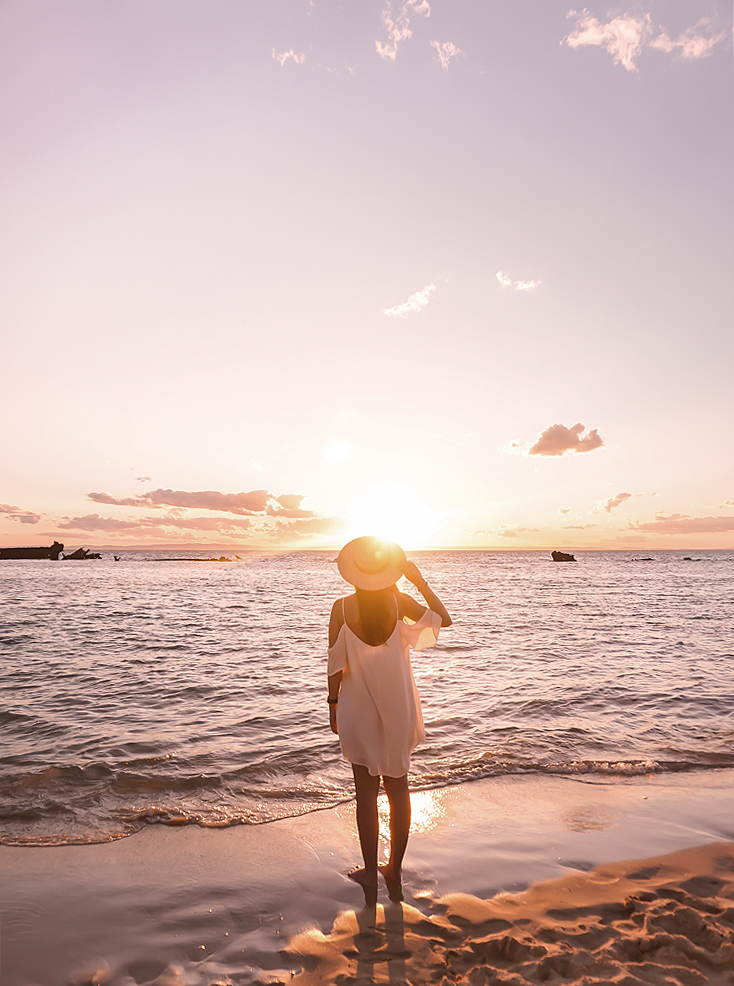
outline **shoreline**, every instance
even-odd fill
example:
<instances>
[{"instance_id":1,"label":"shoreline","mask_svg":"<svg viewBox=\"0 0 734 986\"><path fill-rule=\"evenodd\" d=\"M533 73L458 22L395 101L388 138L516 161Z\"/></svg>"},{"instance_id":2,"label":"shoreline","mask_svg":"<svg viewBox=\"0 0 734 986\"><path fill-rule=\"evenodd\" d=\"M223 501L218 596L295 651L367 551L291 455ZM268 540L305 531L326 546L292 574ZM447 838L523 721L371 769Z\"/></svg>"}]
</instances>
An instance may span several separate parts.
<instances>
[{"instance_id":1,"label":"shoreline","mask_svg":"<svg viewBox=\"0 0 734 986\"><path fill-rule=\"evenodd\" d=\"M452 948L467 959L474 939L466 913L488 913L473 900L500 902L509 895L532 896L550 881L582 881L586 901L597 868L613 867L612 883L627 887L636 869L618 860L639 860L685 851L688 861L659 865L697 870L691 879L705 878L716 858L699 847L714 843L734 843L734 769L711 772L618 778L518 777L489 778L455 786L413 793L414 823L404 871L405 906L389 905L383 885L371 932L359 930L365 914L362 891L344 875L360 859L352 803L262 825L219 829L152 825L127 838L110 843L45 847L0 847L0 979L5 986L62 986L95 982L118 986L157 982L156 986L224 983L289 982L294 972L299 983L331 982L334 963L345 974L356 935L372 934L372 965L384 943L385 928L399 913L414 946L406 960L419 978L435 922L454 935ZM518 940L516 923L502 934Z\"/></svg>"}]
</instances>

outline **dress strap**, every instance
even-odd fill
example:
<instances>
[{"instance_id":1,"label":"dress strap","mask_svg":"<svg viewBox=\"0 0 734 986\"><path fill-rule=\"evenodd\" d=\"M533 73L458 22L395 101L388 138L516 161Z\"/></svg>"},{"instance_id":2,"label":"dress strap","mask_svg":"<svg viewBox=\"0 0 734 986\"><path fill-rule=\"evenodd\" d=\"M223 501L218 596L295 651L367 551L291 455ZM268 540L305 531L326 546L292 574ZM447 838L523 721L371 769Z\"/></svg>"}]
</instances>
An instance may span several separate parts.
<instances>
[{"instance_id":1,"label":"dress strap","mask_svg":"<svg viewBox=\"0 0 734 986\"><path fill-rule=\"evenodd\" d=\"M341 597L341 599L342 619L343 623L346 623L345 612L344 601L344 597Z\"/></svg>"}]
</instances>

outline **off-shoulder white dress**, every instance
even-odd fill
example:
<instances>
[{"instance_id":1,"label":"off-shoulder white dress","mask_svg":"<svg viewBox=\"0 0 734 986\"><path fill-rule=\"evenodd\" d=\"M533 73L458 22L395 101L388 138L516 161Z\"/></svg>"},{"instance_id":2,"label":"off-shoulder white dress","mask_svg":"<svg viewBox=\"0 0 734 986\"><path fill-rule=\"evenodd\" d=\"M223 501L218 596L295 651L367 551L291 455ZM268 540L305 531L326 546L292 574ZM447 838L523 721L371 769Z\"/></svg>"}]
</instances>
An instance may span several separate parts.
<instances>
[{"instance_id":1,"label":"off-shoulder white dress","mask_svg":"<svg viewBox=\"0 0 734 986\"><path fill-rule=\"evenodd\" d=\"M392 633L386 642L377 646L366 645L343 621L335 644L329 648L328 675L344 671L337 709L337 727L343 756L352 763L366 766L371 775L401 777L408 772L411 752L425 737L420 701L413 677L410 659L410 648L420 651L436 645L442 617L428 609L417 623L398 619Z\"/></svg>"}]
</instances>

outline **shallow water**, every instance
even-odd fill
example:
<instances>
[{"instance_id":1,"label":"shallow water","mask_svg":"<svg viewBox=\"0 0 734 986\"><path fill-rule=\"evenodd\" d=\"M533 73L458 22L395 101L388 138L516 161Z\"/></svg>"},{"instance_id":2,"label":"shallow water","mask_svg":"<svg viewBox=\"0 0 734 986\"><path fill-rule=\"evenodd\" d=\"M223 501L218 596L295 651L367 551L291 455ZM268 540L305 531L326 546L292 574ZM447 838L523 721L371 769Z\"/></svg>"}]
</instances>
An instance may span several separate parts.
<instances>
[{"instance_id":1,"label":"shallow water","mask_svg":"<svg viewBox=\"0 0 734 986\"><path fill-rule=\"evenodd\" d=\"M11 845L108 840L130 834L147 822L219 825L262 822L336 804L352 796L351 773L328 726L326 695L326 627L331 601L345 590L329 552L246 556L229 564L193 560L202 554L130 553L88 562L0 561L2 679L0 694L0 840ZM414 787L451 784L493 774L544 773L603 775L710 769L734 765L733 605L734 552L701 552L646 552L646 563L627 552L583 552L576 564L556 564L539 552L428 552L414 556L456 620L434 649L415 656L414 669L426 719L427 740L412 756L411 782Z\"/></svg>"}]
</instances>

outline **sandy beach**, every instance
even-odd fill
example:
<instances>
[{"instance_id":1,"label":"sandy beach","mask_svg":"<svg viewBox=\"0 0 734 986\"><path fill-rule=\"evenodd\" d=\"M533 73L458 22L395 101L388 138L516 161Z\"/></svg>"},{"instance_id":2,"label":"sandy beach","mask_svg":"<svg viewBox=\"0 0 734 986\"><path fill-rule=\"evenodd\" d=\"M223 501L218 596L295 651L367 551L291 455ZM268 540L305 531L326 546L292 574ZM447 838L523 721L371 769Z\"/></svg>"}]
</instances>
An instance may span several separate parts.
<instances>
[{"instance_id":1,"label":"sandy beach","mask_svg":"<svg viewBox=\"0 0 734 986\"><path fill-rule=\"evenodd\" d=\"M0 980L4 986L58 986L86 984L180 986L264 983L509 983L733 983L734 977L734 801L731 770L619 779L504 777L414 794L414 830L405 864L403 904L390 903L382 886L376 907L366 906L361 889L344 876L359 859L352 804L262 826L242 826L222 830L151 825L129 838L108 844L38 848L0 847Z\"/></svg>"}]
</instances>

